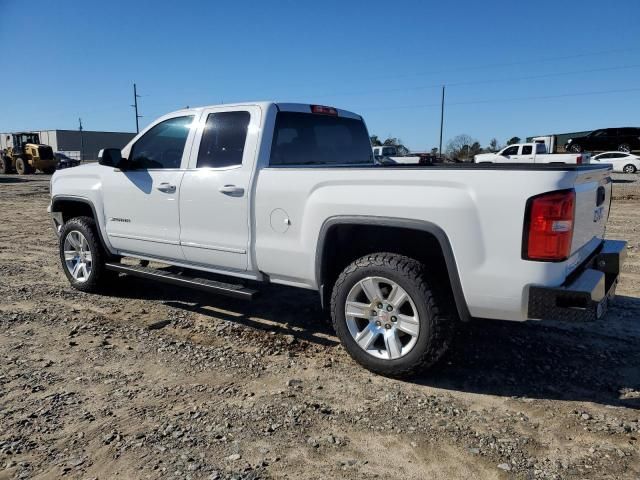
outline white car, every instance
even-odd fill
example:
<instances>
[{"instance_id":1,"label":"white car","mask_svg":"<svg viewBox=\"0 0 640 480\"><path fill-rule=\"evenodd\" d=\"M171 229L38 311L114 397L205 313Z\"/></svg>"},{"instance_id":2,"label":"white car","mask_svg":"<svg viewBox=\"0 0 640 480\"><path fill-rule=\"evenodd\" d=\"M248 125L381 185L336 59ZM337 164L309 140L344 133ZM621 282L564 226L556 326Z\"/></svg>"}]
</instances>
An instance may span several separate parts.
<instances>
[{"instance_id":1,"label":"white car","mask_svg":"<svg viewBox=\"0 0 640 480\"><path fill-rule=\"evenodd\" d=\"M451 342L454 327L462 328L471 317L511 320L558 318L575 322L602 317L613 293L626 250L626 242L604 239L611 195L610 166L565 164L439 164L424 166L376 165L365 123L360 115L331 107L303 104L260 102L185 109L161 117L139 133L124 149L104 149L96 163L59 171L52 177L50 210L58 237L61 266L72 286L88 293L122 280L114 272L249 300L264 286L277 284L317 291L320 303L330 311L336 333L353 358L372 371L396 377L435 364ZM121 257L158 261L168 267L150 268L120 262ZM153 291L153 284L135 288ZM285 301L282 308L299 308Z\"/></svg>"},{"instance_id":2,"label":"white car","mask_svg":"<svg viewBox=\"0 0 640 480\"><path fill-rule=\"evenodd\" d=\"M611 164L614 172L635 173L640 169L640 157L634 154L616 151L612 151L610 152L604 152L594 156L591 160L594 162L606 164Z\"/></svg>"}]
</instances>

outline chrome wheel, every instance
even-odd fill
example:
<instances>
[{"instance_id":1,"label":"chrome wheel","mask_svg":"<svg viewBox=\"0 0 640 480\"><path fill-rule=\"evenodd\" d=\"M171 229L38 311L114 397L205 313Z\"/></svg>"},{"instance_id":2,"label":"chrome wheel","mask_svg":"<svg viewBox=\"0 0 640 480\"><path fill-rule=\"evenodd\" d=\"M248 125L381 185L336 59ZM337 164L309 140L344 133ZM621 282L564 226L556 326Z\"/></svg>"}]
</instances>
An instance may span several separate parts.
<instances>
[{"instance_id":1,"label":"chrome wheel","mask_svg":"<svg viewBox=\"0 0 640 480\"><path fill-rule=\"evenodd\" d=\"M64 245L64 251L65 267L74 279L79 282L86 282L90 277L92 269L92 254L86 238L80 231L73 230L65 236Z\"/></svg>"},{"instance_id":2,"label":"chrome wheel","mask_svg":"<svg viewBox=\"0 0 640 480\"><path fill-rule=\"evenodd\" d=\"M626 173L635 173L636 171L636 167L633 165L627 165L623 168L623 172Z\"/></svg>"},{"instance_id":3,"label":"chrome wheel","mask_svg":"<svg viewBox=\"0 0 640 480\"><path fill-rule=\"evenodd\" d=\"M398 359L409 353L417 343L420 327L418 311L413 301L409 295L402 287L392 280L381 277L368 277L361 280L353 286L347 297L345 307L345 316L348 329L352 337L362 350L373 356L381 359L390 360Z\"/></svg>"}]
</instances>

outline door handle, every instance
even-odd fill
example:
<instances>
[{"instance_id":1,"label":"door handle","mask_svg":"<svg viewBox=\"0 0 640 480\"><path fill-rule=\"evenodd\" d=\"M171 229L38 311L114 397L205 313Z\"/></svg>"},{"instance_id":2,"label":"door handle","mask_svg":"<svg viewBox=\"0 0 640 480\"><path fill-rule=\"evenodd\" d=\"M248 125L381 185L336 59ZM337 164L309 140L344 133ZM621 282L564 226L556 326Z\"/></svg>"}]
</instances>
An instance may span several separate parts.
<instances>
[{"instance_id":1,"label":"door handle","mask_svg":"<svg viewBox=\"0 0 640 480\"><path fill-rule=\"evenodd\" d=\"M164 183L160 183L156 190L158 190L162 192L169 193L174 193L176 190L176 186L172 185L167 182L162 182Z\"/></svg>"},{"instance_id":2,"label":"door handle","mask_svg":"<svg viewBox=\"0 0 640 480\"><path fill-rule=\"evenodd\" d=\"M244 192L244 188L235 186L236 185L225 185L221 187L220 187L219 191L224 194L226 195L233 196L243 196Z\"/></svg>"}]
</instances>

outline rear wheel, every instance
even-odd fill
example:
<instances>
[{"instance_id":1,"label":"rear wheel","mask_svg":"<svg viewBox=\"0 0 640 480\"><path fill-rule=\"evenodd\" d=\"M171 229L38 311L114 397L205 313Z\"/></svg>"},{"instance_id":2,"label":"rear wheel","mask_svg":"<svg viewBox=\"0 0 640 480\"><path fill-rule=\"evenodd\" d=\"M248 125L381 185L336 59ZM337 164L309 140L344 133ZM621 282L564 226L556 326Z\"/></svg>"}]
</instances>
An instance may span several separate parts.
<instances>
[{"instance_id":1,"label":"rear wheel","mask_svg":"<svg viewBox=\"0 0 640 480\"><path fill-rule=\"evenodd\" d=\"M636 173L637 169L633 164L627 164L629 165L625 165L623 168L624 173L632 173L630 174Z\"/></svg>"},{"instance_id":2,"label":"rear wheel","mask_svg":"<svg viewBox=\"0 0 640 480\"><path fill-rule=\"evenodd\" d=\"M11 173L12 169L11 168L11 162L9 158L5 157L0 157L0 174L6 174Z\"/></svg>"},{"instance_id":3,"label":"rear wheel","mask_svg":"<svg viewBox=\"0 0 640 480\"><path fill-rule=\"evenodd\" d=\"M333 290L331 302L331 313L335 331L348 353L359 363L373 372L394 377L405 376L427 368L436 363L446 351L452 339L455 318L446 313L447 299L442 295L435 292L427 278L425 266L414 259L391 253L377 253L360 258L347 267L338 278Z\"/></svg>"},{"instance_id":4,"label":"rear wheel","mask_svg":"<svg viewBox=\"0 0 640 480\"><path fill-rule=\"evenodd\" d=\"M105 260L107 256L99 240L95 221L89 217L77 217L71 219L63 225L60 232L59 251L64 272L73 287L84 292L97 292L106 285L106 281L109 277L108 272L105 268Z\"/></svg>"},{"instance_id":5,"label":"rear wheel","mask_svg":"<svg viewBox=\"0 0 640 480\"><path fill-rule=\"evenodd\" d=\"M631 148L629 144L623 143L618 146L618 151L626 153L630 153L631 152Z\"/></svg>"},{"instance_id":6,"label":"rear wheel","mask_svg":"<svg viewBox=\"0 0 640 480\"><path fill-rule=\"evenodd\" d=\"M18 158L17 160L16 158L16 169L18 174L20 175L24 175L33 173L33 170L27 161L22 158Z\"/></svg>"},{"instance_id":7,"label":"rear wheel","mask_svg":"<svg viewBox=\"0 0 640 480\"><path fill-rule=\"evenodd\" d=\"M582 146L578 144L573 144L575 145L571 145L569 149L571 152L580 153L583 151Z\"/></svg>"}]
</instances>

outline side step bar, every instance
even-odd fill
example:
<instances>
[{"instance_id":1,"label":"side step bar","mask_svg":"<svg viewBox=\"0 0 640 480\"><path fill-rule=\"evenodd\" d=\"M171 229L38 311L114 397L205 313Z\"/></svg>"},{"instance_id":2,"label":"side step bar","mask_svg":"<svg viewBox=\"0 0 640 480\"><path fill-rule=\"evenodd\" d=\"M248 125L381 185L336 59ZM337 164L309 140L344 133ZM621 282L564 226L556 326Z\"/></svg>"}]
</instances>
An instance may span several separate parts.
<instances>
[{"instance_id":1,"label":"side step bar","mask_svg":"<svg viewBox=\"0 0 640 480\"><path fill-rule=\"evenodd\" d=\"M253 300L259 292L248 288L242 285L238 285L173 273L166 271L145 267L120 264L121 263L105 263L106 269L130 275L184 287L245 300Z\"/></svg>"}]
</instances>

